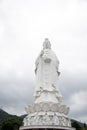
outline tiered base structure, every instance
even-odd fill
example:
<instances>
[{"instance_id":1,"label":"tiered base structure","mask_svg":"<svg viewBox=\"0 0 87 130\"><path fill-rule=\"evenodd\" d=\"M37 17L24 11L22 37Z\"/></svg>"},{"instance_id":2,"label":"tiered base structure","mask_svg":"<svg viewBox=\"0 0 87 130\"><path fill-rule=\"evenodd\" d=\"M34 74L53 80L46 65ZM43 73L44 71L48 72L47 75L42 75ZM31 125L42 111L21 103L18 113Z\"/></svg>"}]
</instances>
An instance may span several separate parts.
<instances>
[{"instance_id":1,"label":"tiered base structure","mask_svg":"<svg viewBox=\"0 0 87 130\"><path fill-rule=\"evenodd\" d=\"M71 122L67 115L69 111L69 109L66 105L62 105L57 103L38 103L40 104L29 105L26 109L26 111L28 115L25 117L23 122L24 124L21 128L20 126L20 130L31 130L29 129L33 130L35 129L39 130L37 129L50 130L48 129L52 130L56 129L61 130L76 130L73 128L71 128Z\"/></svg>"},{"instance_id":2,"label":"tiered base structure","mask_svg":"<svg viewBox=\"0 0 87 130\"><path fill-rule=\"evenodd\" d=\"M24 126L20 127L20 130L75 130L75 128L64 127L56 126L33 126L31 127L27 126Z\"/></svg>"}]
</instances>

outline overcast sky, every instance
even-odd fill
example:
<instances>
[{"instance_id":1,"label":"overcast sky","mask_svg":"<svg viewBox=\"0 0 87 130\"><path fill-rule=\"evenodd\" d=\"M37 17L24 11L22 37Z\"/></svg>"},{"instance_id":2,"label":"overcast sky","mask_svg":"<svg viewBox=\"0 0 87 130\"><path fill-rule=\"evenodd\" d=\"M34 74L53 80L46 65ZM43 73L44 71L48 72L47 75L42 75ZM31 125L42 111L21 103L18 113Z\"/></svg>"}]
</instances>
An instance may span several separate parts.
<instances>
[{"instance_id":1,"label":"overcast sky","mask_svg":"<svg viewBox=\"0 0 87 130\"><path fill-rule=\"evenodd\" d=\"M35 77L34 71L35 67L35 61L38 55L42 49L42 45L45 38L49 38L52 46L52 49L56 54L60 62L60 66L59 69L61 73L59 80L59 87L64 99L63 103L70 106L70 115L69 113L70 118L78 119L78 120L83 122L87 122L87 1L85 0L0 0L0 107L8 112L12 114L16 114L18 115L25 114L25 107L29 104L33 103L33 94L36 82Z\"/></svg>"}]
</instances>

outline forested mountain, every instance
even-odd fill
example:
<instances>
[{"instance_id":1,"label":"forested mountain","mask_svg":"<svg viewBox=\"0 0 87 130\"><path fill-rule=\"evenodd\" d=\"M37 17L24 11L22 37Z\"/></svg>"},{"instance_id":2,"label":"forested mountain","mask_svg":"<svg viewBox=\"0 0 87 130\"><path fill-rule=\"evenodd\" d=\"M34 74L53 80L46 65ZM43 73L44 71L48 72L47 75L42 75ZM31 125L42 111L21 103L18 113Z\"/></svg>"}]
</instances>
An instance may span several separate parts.
<instances>
[{"instance_id":1,"label":"forested mountain","mask_svg":"<svg viewBox=\"0 0 87 130\"><path fill-rule=\"evenodd\" d=\"M15 115L8 114L8 113L1 109L0 110L0 130L18 130L19 128L22 124L23 118L19 117Z\"/></svg>"}]
</instances>

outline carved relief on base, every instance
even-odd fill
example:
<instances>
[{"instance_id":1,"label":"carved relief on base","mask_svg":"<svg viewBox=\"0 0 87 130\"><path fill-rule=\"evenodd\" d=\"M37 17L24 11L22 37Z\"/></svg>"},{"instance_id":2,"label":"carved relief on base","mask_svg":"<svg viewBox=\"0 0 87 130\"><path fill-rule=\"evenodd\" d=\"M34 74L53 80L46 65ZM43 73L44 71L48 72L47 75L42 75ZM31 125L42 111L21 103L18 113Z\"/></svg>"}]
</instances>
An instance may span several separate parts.
<instances>
[{"instance_id":1,"label":"carved relief on base","mask_svg":"<svg viewBox=\"0 0 87 130\"><path fill-rule=\"evenodd\" d=\"M28 115L28 117L27 115L24 119L24 126L40 125L53 125L62 126L71 127L71 123L67 115L68 115L69 111L69 107L65 106L67 105L62 105L59 103L52 103L48 102L50 103L42 103L36 104L38 103L31 105L30 104L27 108L26 106L26 111Z\"/></svg>"},{"instance_id":2,"label":"carved relief on base","mask_svg":"<svg viewBox=\"0 0 87 130\"><path fill-rule=\"evenodd\" d=\"M34 125L55 125L60 126L71 127L71 123L68 117L65 116L57 112L38 112L31 114L25 117L24 120L24 126L28 126L31 125L29 126Z\"/></svg>"},{"instance_id":3,"label":"carved relief on base","mask_svg":"<svg viewBox=\"0 0 87 130\"><path fill-rule=\"evenodd\" d=\"M67 105L62 105L58 103L42 103L38 104L28 105L29 106L25 108L25 109L28 115L29 114L37 112L50 112L48 111L53 112L57 112L65 114L63 115L68 115L69 111L69 107L65 106Z\"/></svg>"}]
</instances>

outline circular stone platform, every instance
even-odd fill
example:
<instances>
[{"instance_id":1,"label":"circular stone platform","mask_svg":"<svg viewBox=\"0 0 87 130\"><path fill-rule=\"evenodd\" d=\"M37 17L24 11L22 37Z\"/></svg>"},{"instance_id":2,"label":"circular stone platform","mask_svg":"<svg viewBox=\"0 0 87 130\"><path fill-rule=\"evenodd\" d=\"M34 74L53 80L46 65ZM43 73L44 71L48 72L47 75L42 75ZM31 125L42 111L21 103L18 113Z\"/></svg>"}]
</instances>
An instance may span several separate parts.
<instances>
[{"instance_id":1,"label":"circular stone platform","mask_svg":"<svg viewBox=\"0 0 87 130\"><path fill-rule=\"evenodd\" d=\"M24 126L20 127L20 129L18 130L75 130L75 128L67 127L55 126L51 125L53 126L49 126L45 125L47 126Z\"/></svg>"},{"instance_id":2,"label":"circular stone platform","mask_svg":"<svg viewBox=\"0 0 87 130\"><path fill-rule=\"evenodd\" d=\"M67 115L69 111L69 109L66 105L62 105L58 103L39 103L41 104L37 104L29 105L26 109L26 111L28 115L24 118L23 122L24 124L22 125L27 126L33 126L31 125L36 126L41 126L46 125L44 126L48 125L46 126L50 125L48 126L53 125L58 126L71 127L71 122Z\"/></svg>"}]
</instances>

